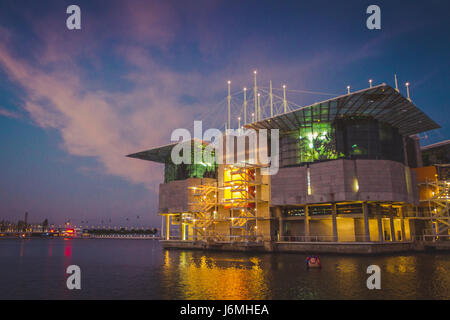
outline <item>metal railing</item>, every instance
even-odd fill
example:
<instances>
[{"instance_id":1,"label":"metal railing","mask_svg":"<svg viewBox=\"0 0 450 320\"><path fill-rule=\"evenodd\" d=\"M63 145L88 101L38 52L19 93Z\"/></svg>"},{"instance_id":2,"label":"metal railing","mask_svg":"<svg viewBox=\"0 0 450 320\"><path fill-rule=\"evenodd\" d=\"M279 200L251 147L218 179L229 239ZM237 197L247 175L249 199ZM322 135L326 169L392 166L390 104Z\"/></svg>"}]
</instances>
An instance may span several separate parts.
<instances>
[{"instance_id":1,"label":"metal railing","mask_svg":"<svg viewBox=\"0 0 450 320\"><path fill-rule=\"evenodd\" d=\"M95 238L114 239L160 239L160 237L155 235L132 234L120 235L122 234L101 235L103 234L96 235L92 234L87 237L91 238Z\"/></svg>"},{"instance_id":2,"label":"metal railing","mask_svg":"<svg viewBox=\"0 0 450 320\"><path fill-rule=\"evenodd\" d=\"M425 235L416 236L415 239L417 241L431 242L442 241L450 241L450 235L441 235L423 234Z\"/></svg>"},{"instance_id":3,"label":"metal railing","mask_svg":"<svg viewBox=\"0 0 450 320\"><path fill-rule=\"evenodd\" d=\"M315 235L311 235L309 236L281 236L277 238L278 242L367 242L366 239L365 235L358 235L346 237L341 237L343 236L338 237L325 235L319 236Z\"/></svg>"},{"instance_id":4,"label":"metal railing","mask_svg":"<svg viewBox=\"0 0 450 320\"><path fill-rule=\"evenodd\" d=\"M188 241L192 241L215 242L238 242L257 243L261 242L261 243L265 240L264 236L260 235L198 235L196 236L190 236L184 239L179 236L169 236L169 239L163 238L161 240L167 240Z\"/></svg>"}]
</instances>

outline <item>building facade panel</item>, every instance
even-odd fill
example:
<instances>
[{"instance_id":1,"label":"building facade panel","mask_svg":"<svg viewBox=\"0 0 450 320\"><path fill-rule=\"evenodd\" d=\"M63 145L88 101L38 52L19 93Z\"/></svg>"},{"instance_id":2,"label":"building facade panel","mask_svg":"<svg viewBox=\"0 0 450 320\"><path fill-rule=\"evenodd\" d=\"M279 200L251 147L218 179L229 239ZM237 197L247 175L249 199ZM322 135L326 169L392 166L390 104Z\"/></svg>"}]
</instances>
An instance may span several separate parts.
<instances>
[{"instance_id":1,"label":"building facade panel","mask_svg":"<svg viewBox=\"0 0 450 320\"><path fill-rule=\"evenodd\" d=\"M215 183L217 181L215 179L207 178L199 179L201 178L191 178L183 180L176 180L165 183L159 185L159 213L179 213L188 212L192 211L192 205L191 205L194 201L191 194L192 193L190 188L201 185L210 185Z\"/></svg>"},{"instance_id":2,"label":"building facade panel","mask_svg":"<svg viewBox=\"0 0 450 320\"><path fill-rule=\"evenodd\" d=\"M321 163L311 164L307 167L300 167L280 168L278 174L271 177L271 193L272 205L290 205L322 203L349 201L370 201L401 202L413 204L418 203L416 175L412 174L409 168L398 162L387 160L336 160ZM310 194L308 194L308 169L310 177L309 182Z\"/></svg>"},{"instance_id":3,"label":"building facade panel","mask_svg":"<svg viewBox=\"0 0 450 320\"><path fill-rule=\"evenodd\" d=\"M270 177L271 179L271 197L272 205L299 204L306 202L307 190L307 167L291 167L289 168L280 168L277 174Z\"/></svg>"}]
</instances>

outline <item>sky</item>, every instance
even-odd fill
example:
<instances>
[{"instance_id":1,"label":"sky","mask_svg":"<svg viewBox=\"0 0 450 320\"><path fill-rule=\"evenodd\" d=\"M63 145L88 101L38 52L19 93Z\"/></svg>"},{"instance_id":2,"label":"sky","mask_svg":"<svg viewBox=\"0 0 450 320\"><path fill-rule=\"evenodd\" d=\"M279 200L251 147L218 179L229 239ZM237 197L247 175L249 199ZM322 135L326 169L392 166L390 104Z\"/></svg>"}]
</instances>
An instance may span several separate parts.
<instances>
[{"instance_id":1,"label":"sky","mask_svg":"<svg viewBox=\"0 0 450 320\"><path fill-rule=\"evenodd\" d=\"M278 89L284 84L293 89L319 91L329 95L299 94L287 97L300 106L330 98L330 94L345 95L347 84L354 90L366 88L369 80L394 86L394 74L398 75L401 92L405 94L404 82L410 82L412 102L443 127L420 135L422 146L450 138L448 93L450 80L450 2L445 0L410 1L374 1L354 0L332 1L256 1L250 0L206 1L98 1L41 1L1 0L0 5L0 219L16 221L29 211L29 222L41 222L47 217L51 223L60 224L68 220L75 224L127 226L159 226L161 220L157 215L158 186L164 178L162 165L125 157L125 155L169 143L172 129L192 127L193 121L203 119L219 128L225 121L225 112L218 107L227 93L226 81L231 80L233 93L252 86L253 70L258 70L258 82L267 87L270 79ZM81 8L81 30L68 30L66 8L73 3ZM375 3L381 8L381 30L368 30L366 8Z\"/></svg>"}]
</instances>

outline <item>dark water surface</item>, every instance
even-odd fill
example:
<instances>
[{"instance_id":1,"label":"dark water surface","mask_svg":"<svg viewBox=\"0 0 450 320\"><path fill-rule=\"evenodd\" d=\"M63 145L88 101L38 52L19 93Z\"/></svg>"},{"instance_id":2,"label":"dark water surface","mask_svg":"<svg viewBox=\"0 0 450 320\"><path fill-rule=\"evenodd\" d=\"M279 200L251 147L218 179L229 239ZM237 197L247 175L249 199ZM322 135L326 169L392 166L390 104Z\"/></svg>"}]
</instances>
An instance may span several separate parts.
<instances>
[{"instance_id":1,"label":"dark water surface","mask_svg":"<svg viewBox=\"0 0 450 320\"><path fill-rule=\"evenodd\" d=\"M321 255L323 269L306 271L304 254L269 254L164 250L157 241L146 240L82 239L65 240L61 239L1 239L0 244L0 299L450 299L450 254L432 254L428 253L365 257L357 256ZM381 266L381 290L368 290L366 286L366 268L373 264ZM74 264L81 268L81 290L68 290L66 286L66 267Z\"/></svg>"}]
</instances>

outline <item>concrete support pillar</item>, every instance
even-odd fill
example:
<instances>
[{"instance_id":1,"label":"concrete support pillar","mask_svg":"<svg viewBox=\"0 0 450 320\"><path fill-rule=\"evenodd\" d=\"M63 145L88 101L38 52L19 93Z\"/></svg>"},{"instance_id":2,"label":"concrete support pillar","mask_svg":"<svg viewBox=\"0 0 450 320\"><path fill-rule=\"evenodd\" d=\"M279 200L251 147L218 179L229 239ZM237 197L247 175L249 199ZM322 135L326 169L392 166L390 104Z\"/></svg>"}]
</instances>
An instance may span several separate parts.
<instances>
[{"instance_id":1,"label":"concrete support pillar","mask_svg":"<svg viewBox=\"0 0 450 320\"><path fill-rule=\"evenodd\" d=\"M439 223L438 225L437 221L433 222L432 223L433 229L433 231L434 229L433 234L437 236L437 234L438 236L440 232L439 227Z\"/></svg>"},{"instance_id":2,"label":"concrete support pillar","mask_svg":"<svg viewBox=\"0 0 450 320\"><path fill-rule=\"evenodd\" d=\"M377 216L378 233L378 237L380 242L384 242L383 224L382 218L381 216Z\"/></svg>"},{"instance_id":3,"label":"concrete support pillar","mask_svg":"<svg viewBox=\"0 0 450 320\"><path fill-rule=\"evenodd\" d=\"M166 215L166 240L170 240L170 215Z\"/></svg>"},{"instance_id":4,"label":"concrete support pillar","mask_svg":"<svg viewBox=\"0 0 450 320\"><path fill-rule=\"evenodd\" d=\"M185 238L184 234L185 232L185 227L183 223L181 216L180 218L180 229L179 234L180 236L180 240L184 240Z\"/></svg>"},{"instance_id":5,"label":"concrete support pillar","mask_svg":"<svg viewBox=\"0 0 450 320\"><path fill-rule=\"evenodd\" d=\"M336 242L338 241L337 225L336 212L336 205L334 202L332 205L332 221L333 241Z\"/></svg>"},{"instance_id":6,"label":"concrete support pillar","mask_svg":"<svg viewBox=\"0 0 450 320\"><path fill-rule=\"evenodd\" d=\"M277 207L276 209L276 213L278 217L279 221L279 224L278 237L277 241L283 241L284 239L283 229L283 225L284 221L282 213L281 208Z\"/></svg>"},{"instance_id":7,"label":"concrete support pillar","mask_svg":"<svg viewBox=\"0 0 450 320\"><path fill-rule=\"evenodd\" d=\"M400 210L401 227L401 231L402 241L406 241L406 236L404 220L405 213L406 207L401 207Z\"/></svg>"},{"instance_id":8,"label":"concrete support pillar","mask_svg":"<svg viewBox=\"0 0 450 320\"><path fill-rule=\"evenodd\" d=\"M405 166L409 166L409 164L407 150L406 138L404 136L402 139L404 154L404 164Z\"/></svg>"},{"instance_id":9,"label":"concrete support pillar","mask_svg":"<svg viewBox=\"0 0 450 320\"><path fill-rule=\"evenodd\" d=\"M392 242L396 241L394 224L394 218L392 217L389 218L390 222L391 236L391 240Z\"/></svg>"},{"instance_id":10,"label":"concrete support pillar","mask_svg":"<svg viewBox=\"0 0 450 320\"><path fill-rule=\"evenodd\" d=\"M197 239L197 228L196 221L194 218L193 223L193 240L196 241Z\"/></svg>"},{"instance_id":11,"label":"concrete support pillar","mask_svg":"<svg viewBox=\"0 0 450 320\"><path fill-rule=\"evenodd\" d=\"M305 210L304 227L305 241L309 241L310 239L310 226L309 222L310 222L309 214L308 210L309 210L308 206L305 206Z\"/></svg>"},{"instance_id":12,"label":"concrete support pillar","mask_svg":"<svg viewBox=\"0 0 450 320\"><path fill-rule=\"evenodd\" d=\"M162 239L164 239L164 224L165 224L164 220L164 216L162 214L161 218L162 218L161 224L160 237Z\"/></svg>"},{"instance_id":13,"label":"concrete support pillar","mask_svg":"<svg viewBox=\"0 0 450 320\"><path fill-rule=\"evenodd\" d=\"M364 201L362 205L364 224L364 241L369 242L370 242L370 238L369 219L369 215L368 204L365 202Z\"/></svg>"}]
</instances>

